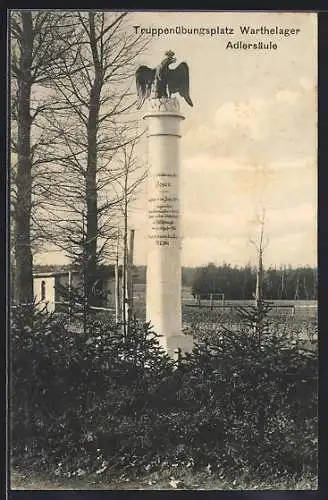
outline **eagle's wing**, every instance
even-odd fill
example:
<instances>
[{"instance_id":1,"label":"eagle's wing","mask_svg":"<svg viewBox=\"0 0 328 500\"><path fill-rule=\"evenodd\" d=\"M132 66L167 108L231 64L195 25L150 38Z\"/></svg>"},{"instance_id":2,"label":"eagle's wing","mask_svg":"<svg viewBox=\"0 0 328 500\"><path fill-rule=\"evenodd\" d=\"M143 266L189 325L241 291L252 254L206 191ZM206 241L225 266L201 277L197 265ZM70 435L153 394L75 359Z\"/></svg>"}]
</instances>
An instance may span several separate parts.
<instances>
[{"instance_id":1,"label":"eagle's wing","mask_svg":"<svg viewBox=\"0 0 328 500\"><path fill-rule=\"evenodd\" d=\"M142 65L137 69L135 74L138 99L137 109L141 108L146 98L150 96L151 91L151 87L155 77L155 70L149 68L149 67Z\"/></svg>"},{"instance_id":2,"label":"eagle's wing","mask_svg":"<svg viewBox=\"0 0 328 500\"><path fill-rule=\"evenodd\" d=\"M193 106L193 103L190 97L189 92L189 68L186 62L182 62L174 69L169 70L168 81L169 92L171 93L178 92L186 101L190 106Z\"/></svg>"}]
</instances>

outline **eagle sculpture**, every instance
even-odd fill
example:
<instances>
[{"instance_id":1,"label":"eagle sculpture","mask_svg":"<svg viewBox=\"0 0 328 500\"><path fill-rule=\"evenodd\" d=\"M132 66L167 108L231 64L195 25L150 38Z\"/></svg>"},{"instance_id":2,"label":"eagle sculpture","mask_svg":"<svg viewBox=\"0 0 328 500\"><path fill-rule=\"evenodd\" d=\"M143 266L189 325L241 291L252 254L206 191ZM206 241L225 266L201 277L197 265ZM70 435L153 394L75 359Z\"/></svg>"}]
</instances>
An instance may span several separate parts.
<instances>
[{"instance_id":1,"label":"eagle sculpture","mask_svg":"<svg viewBox=\"0 0 328 500\"><path fill-rule=\"evenodd\" d=\"M141 108L147 98L151 96L152 90L154 93L154 98L166 98L171 97L172 94L179 93L190 106L194 106L189 94L189 70L188 65L184 62L180 63L175 69L170 69L168 65L175 63L176 59L174 56L174 52L169 51L165 53L165 57L161 63L156 68L152 69L144 65L140 66L136 71L136 83L138 99L137 109Z\"/></svg>"}]
</instances>

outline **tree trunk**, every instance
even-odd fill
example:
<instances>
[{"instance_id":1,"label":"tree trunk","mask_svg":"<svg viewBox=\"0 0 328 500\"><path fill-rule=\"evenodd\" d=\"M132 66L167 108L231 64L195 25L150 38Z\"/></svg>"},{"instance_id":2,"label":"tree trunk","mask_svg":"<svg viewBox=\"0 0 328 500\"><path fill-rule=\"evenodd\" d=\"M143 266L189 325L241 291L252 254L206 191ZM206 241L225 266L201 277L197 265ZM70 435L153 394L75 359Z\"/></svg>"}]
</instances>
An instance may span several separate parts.
<instances>
[{"instance_id":1,"label":"tree trunk","mask_svg":"<svg viewBox=\"0 0 328 500\"><path fill-rule=\"evenodd\" d=\"M128 259L127 238L128 228L127 230L128 220L128 215L127 208L128 210L127 189L127 172L125 172L124 185L124 224L123 247L123 255L122 278L122 317L124 337L126 339L128 329L127 328L127 322L128 318L127 309L127 271Z\"/></svg>"},{"instance_id":2,"label":"tree trunk","mask_svg":"<svg viewBox=\"0 0 328 500\"><path fill-rule=\"evenodd\" d=\"M96 128L98 114L97 99L97 89L93 89L90 98L90 109L88 125L88 156L86 178L86 217L87 221L86 236L86 252L87 260L86 264L87 288L87 293L90 306L93 300L92 288L95 277L97 262L97 242L98 228L97 205L97 184L96 180L97 160L97 132Z\"/></svg>"},{"instance_id":3,"label":"tree trunk","mask_svg":"<svg viewBox=\"0 0 328 500\"><path fill-rule=\"evenodd\" d=\"M32 168L31 153L30 149L31 141L30 137L32 120L30 114L30 104L32 79L31 77L33 39L33 29L32 16L31 12L22 12L22 38L20 60L19 67L20 69L17 80L18 89L17 102L17 153L18 157L17 168L17 195L14 221L15 223L15 256L16 264L14 285L16 302L22 304L33 302L33 276L30 227L32 198Z\"/></svg>"},{"instance_id":4,"label":"tree trunk","mask_svg":"<svg viewBox=\"0 0 328 500\"><path fill-rule=\"evenodd\" d=\"M256 289L255 292L255 306L258 310L260 308L263 302L263 265L262 254L262 250L260 247L259 254L259 259L257 271Z\"/></svg>"},{"instance_id":5,"label":"tree trunk","mask_svg":"<svg viewBox=\"0 0 328 500\"><path fill-rule=\"evenodd\" d=\"M97 136L102 82L103 75L97 52L97 45L94 22L94 13L89 13L90 39L90 43L93 56L95 74L93 84L90 95L88 124L87 126L88 148L87 162L86 181L87 226L86 249L87 261L86 265L87 293L89 305L94 305L96 299L93 294L93 282L94 284L97 265L97 247L98 225L97 200Z\"/></svg>"}]
</instances>

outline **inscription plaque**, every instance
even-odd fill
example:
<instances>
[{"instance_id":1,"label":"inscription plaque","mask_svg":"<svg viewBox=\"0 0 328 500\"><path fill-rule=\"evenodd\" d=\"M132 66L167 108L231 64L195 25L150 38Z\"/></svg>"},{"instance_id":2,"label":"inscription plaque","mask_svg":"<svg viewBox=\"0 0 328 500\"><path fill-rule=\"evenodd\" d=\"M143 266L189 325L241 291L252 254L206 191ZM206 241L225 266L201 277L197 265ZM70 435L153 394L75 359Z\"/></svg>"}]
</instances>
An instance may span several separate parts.
<instances>
[{"instance_id":1,"label":"inscription plaque","mask_svg":"<svg viewBox=\"0 0 328 500\"><path fill-rule=\"evenodd\" d=\"M157 246L172 246L179 236L179 198L177 194L179 191L178 181L179 182L177 174L173 173L160 173L151 177L149 181L149 191L150 195L148 199L148 207L149 227L148 238L153 241Z\"/></svg>"}]
</instances>

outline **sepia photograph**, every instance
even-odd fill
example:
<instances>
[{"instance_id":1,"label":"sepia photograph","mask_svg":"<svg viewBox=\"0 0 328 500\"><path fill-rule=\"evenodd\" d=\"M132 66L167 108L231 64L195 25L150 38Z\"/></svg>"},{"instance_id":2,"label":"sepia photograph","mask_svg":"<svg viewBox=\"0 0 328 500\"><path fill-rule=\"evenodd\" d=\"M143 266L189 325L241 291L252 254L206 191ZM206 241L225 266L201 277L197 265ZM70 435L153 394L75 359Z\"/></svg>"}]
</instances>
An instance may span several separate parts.
<instances>
[{"instance_id":1,"label":"sepia photograph","mask_svg":"<svg viewBox=\"0 0 328 500\"><path fill-rule=\"evenodd\" d=\"M9 325L9 481L11 490L318 490L318 326L317 209L317 14L313 12L235 11L196 11L26 10L8 11L9 132L10 137L9 186L9 227L10 304Z\"/></svg>"}]
</instances>

